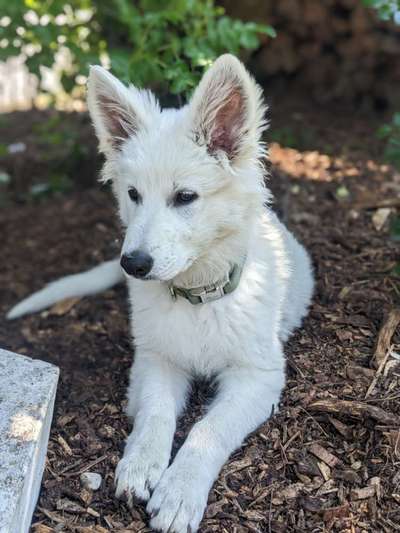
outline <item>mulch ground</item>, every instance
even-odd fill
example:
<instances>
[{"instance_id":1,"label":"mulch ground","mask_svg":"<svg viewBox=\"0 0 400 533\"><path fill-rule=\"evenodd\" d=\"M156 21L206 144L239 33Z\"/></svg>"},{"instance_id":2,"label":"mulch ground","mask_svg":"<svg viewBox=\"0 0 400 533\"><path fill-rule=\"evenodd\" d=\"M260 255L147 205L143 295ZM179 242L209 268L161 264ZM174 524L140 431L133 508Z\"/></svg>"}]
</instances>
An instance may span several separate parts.
<instances>
[{"instance_id":1,"label":"mulch ground","mask_svg":"<svg viewBox=\"0 0 400 533\"><path fill-rule=\"evenodd\" d=\"M342 110L315 109L294 99L283 103L277 98L270 140L271 169L270 185L276 196L275 208L313 256L317 285L313 304L304 325L287 344L288 378L279 413L252 434L224 467L212 491L200 532L391 532L400 530L400 373L396 357L400 344L396 310L400 304L400 279L392 272L399 259L398 244L390 238L390 221L399 209L400 175L380 159L382 148L374 134L383 117ZM118 225L110 192L93 184L97 162L92 158L94 141L85 117L69 115L61 123L78 129L81 143L88 148L73 174L71 191L33 201L25 192L45 178L50 147L38 146L31 126L50 119L48 113L31 112L5 116L0 123L2 142L26 142L26 152L5 156L0 164L11 176L9 187L1 189L0 343L3 347L58 364L61 374L42 490L33 521L33 533L64 531L92 533L133 531L150 532L143 504L137 503L132 511L114 497L114 471L130 428L124 413L128 371L133 353L129 336L125 290L122 286L101 295L59 305L39 314L9 323L4 320L4 312L22 297L63 274L77 272L116 255L120 245ZM190 408L180 421L174 450L181 444L195 419L202 414L211 393L204 383L195 386ZM99 472L103 480L100 490L93 492L82 487L79 476L84 472ZM375 352L381 364L373 365Z\"/></svg>"}]
</instances>

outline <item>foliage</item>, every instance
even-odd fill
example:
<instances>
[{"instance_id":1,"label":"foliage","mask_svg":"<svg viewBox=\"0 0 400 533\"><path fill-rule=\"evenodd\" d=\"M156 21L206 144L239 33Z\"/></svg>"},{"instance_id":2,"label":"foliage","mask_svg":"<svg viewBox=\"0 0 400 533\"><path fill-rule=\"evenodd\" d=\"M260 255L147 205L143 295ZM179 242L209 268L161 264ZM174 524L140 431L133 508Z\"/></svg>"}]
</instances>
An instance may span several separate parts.
<instances>
[{"instance_id":1,"label":"foliage","mask_svg":"<svg viewBox=\"0 0 400 533\"><path fill-rule=\"evenodd\" d=\"M270 26L232 19L224 14L224 9L214 5L214 0L83 0L70 0L69 5L63 0L22 0L15 2L0 0L0 13L8 13L0 19L0 59L23 52L28 56L27 63L32 72L39 74L40 65L51 67L62 51L68 50L69 62L62 70L62 85L68 93L78 84L85 82L89 64L110 62L112 70L119 78L126 82L130 81L141 86L149 86L162 93L188 94L196 84L204 69L220 54L228 51L235 54L258 47L262 36L275 37L275 32Z\"/></svg>"},{"instance_id":2,"label":"foliage","mask_svg":"<svg viewBox=\"0 0 400 533\"><path fill-rule=\"evenodd\" d=\"M365 5L368 7L371 7L377 10L379 17L383 20L389 20L393 19L396 24L400 24L400 0L363 0Z\"/></svg>"},{"instance_id":3,"label":"foliage","mask_svg":"<svg viewBox=\"0 0 400 533\"><path fill-rule=\"evenodd\" d=\"M70 126L63 116L59 114L52 114L48 119L35 124L32 129L34 134L37 147L41 154L42 160L45 163L48 170L47 179L35 184L30 187L30 195L34 198L39 198L51 195L70 191L74 186L69 176L74 176L79 175L83 162L89 155L88 147L82 142L79 129Z\"/></svg>"},{"instance_id":4,"label":"foliage","mask_svg":"<svg viewBox=\"0 0 400 533\"><path fill-rule=\"evenodd\" d=\"M18 201L40 201L50 196L57 195L70 191L76 187L84 187L92 183L92 176L96 174L96 170L93 158L95 151L94 144L85 142L86 132L91 130L88 117L83 114L70 114L51 111L46 114L42 113L41 120L30 124L26 131L29 135L23 134L22 138L27 142L0 143L0 207L14 197ZM0 139L6 138L7 123L0 120ZM31 185L27 186L23 178L26 168L30 168L29 178ZM18 152L10 149L22 145ZM16 160L21 158L21 165L16 165ZM18 131L14 126L11 133L11 138L13 132ZM88 173L89 167L93 172Z\"/></svg>"},{"instance_id":5,"label":"foliage","mask_svg":"<svg viewBox=\"0 0 400 533\"><path fill-rule=\"evenodd\" d=\"M282 146L299 150L308 150L315 146L317 133L309 124L306 128L302 123L298 125L294 126L287 125L280 128L275 128L269 132L269 141L278 143Z\"/></svg>"},{"instance_id":6,"label":"foliage","mask_svg":"<svg viewBox=\"0 0 400 533\"><path fill-rule=\"evenodd\" d=\"M398 242L400 242L400 217L395 217L392 221L390 231L392 239Z\"/></svg>"},{"instance_id":7,"label":"foliage","mask_svg":"<svg viewBox=\"0 0 400 533\"><path fill-rule=\"evenodd\" d=\"M386 124L380 127L378 131L378 136L386 141L386 145L384 155L385 159L390 163L394 165L400 171L400 112L396 112L393 117L391 124Z\"/></svg>"}]
</instances>

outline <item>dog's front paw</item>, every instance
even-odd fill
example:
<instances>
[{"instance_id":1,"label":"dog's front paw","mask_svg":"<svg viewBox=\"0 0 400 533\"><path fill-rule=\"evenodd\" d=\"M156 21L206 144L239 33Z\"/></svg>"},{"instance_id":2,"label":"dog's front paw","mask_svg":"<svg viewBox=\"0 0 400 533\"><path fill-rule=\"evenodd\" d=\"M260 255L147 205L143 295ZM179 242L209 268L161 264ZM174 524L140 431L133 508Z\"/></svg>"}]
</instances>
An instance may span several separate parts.
<instances>
[{"instance_id":1,"label":"dog's front paw","mask_svg":"<svg viewBox=\"0 0 400 533\"><path fill-rule=\"evenodd\" d=\"M151 518L150 524L152 528L163 533L193 533L197 530L205 510L209 489L209 484L200 474L199 469L185 468L185 465L178 462L174 463L166 470L159 483L155 488L152 496L147 506L147 511Z\"/></svg>"},{"instance_id":2,"label":"dog's front paw","mask_svg":"<svg viewBox=\"0 0 400 533\"><path fill-rule=\"evenodd\" d=\"M147 501L150 496L150 492L156 485L159 481L163 473L168 467L169 456L162 457L159 450L155 450L153 446L141 445L135 445L131 447L117 465L116 474L116 494L117 498L126 498L128 505L132 506L134 496L141 500Z\"/></svg>"}]
</instances>

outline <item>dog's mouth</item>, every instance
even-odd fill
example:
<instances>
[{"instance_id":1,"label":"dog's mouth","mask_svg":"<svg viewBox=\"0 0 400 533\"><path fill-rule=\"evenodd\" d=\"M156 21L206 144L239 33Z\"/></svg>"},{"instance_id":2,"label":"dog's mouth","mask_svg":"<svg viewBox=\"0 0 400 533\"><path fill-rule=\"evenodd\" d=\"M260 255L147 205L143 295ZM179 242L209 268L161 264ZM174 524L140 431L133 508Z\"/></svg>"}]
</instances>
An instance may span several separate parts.
<instances>
[{"instance_id":1,"label":"dog's mouth","mask_svg":"<svg viewBox=\"0 0 400 533\"><path fill-rule=\"evenodd\" d=\"M136 279L139 281L161 281L158 277L150 273L148 275L144 276L136 276L132 274L128 273L123 269L123 273L127 279Z\"/></svg>"},{"instance_id":2,"label":"dog's mouth","mask_svg":"<svg viewBox=\"0 0 400 533\"><path fill-rule=\"evenodd\" d=\"M195 260L194 258L190 257L186 261L183 267L177 268L168 268L164 269L160 272L150 271L146 276L142 277L138 277L130 275L125 272L126 278L132 278L137 279L141 281L156 281L164 283L171 283L174 279L183 274L192 266Z\"/></svg>"}]
</instances>

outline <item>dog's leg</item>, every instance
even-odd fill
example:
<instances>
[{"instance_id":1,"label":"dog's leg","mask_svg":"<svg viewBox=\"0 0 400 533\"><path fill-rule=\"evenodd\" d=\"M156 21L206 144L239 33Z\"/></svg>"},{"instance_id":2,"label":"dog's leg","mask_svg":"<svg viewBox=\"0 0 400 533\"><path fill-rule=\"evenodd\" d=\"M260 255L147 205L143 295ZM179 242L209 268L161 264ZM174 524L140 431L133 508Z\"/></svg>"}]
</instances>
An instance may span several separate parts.
<instances>
[{"instance_id":1,"label":"dog's leg","mask_svg":"<svg viewBox=\"0 0 400 533\"><path fill-rule=\"evenodd\" d=\"M117 466L116 475L116 493L117 497L125 496L130 506L134 496L147 501L150 496L150 492L158 482L163 473L168 467L177 417L184 406L188 383L188 377L160 357L138 351L131 373L131 381L128 393L128 414L135 417L134 427L127 440L123 457Z\"/></svg>"},{"instance_id":2,"label":"dog's leg","mask_svg":"<svg viewBox=\"0 0 400 533\"><path fill-rule=\"evenodd\" d=\"M197 530L205 509L209 491L220 470L233 451L240 446L244 438L269 417L273 408L277 406L284 383L283 354L277 354L282 363L282 368L269 371L249 367L227 369L219 377L219 391L206 416L194 426L172 464L163 475L148 504L147 510L152 517L151 526L163 532L180 533L193 532Z\"/></svg>"}]
</instances>

